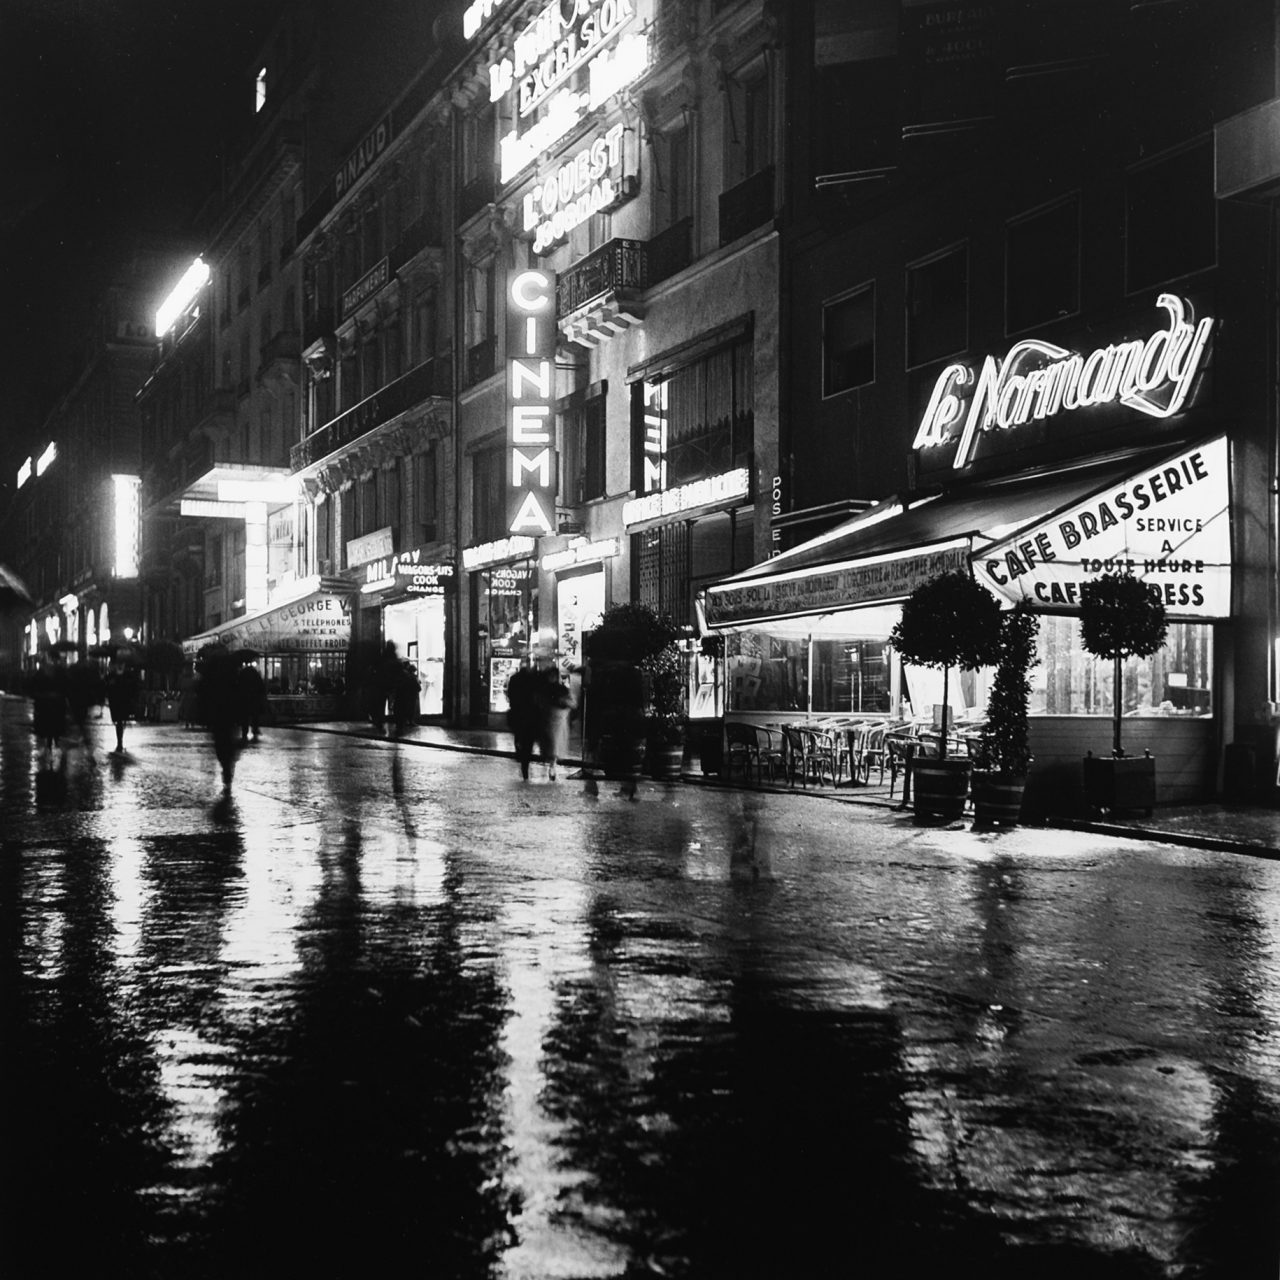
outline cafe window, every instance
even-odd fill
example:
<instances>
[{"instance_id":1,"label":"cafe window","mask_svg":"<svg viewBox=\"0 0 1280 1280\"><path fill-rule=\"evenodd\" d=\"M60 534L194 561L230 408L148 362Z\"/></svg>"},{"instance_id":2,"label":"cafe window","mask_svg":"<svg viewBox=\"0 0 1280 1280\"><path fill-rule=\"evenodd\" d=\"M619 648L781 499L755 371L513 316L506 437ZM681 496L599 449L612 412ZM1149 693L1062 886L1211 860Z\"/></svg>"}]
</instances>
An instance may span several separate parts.
<instances>
[{"instance_id":1,"label":"cafe window","mask_svg":"<svg viewBox=\"0 0 1280 1280\"><path fill-rule=\"evenodd\" d=\"M968 246L961 245L939 253L921 262L908 266L906 274L907 309L907 367L925 364L962 351L968 346Z\"/></svg>"},{"instance_id":2,"label":"cafe window","mask_svg":"<svg viewBox=\"0 0 1280 1280\"><path fill-rule=\"evenodd\" d=\"M1212 266L1215 260L1216 232L1216 204L1214 194L1214 162L1212 138L1131 170L1126 179L1126 289L1131 292L1148 289Z\"/></svg>"},{"instance_id":3,"label":"cafe window","mask_svg":"<svg viewBox=\"0 0 1280 1280\"><path fill-rule=\"evenodd\" d=\"M727 705L729 710L836 714L843 715L885 715L891 710L889 647L886 638L860 638L815 640L778 638L759 631L746 631L726 636L726 663Z\"/></svg>"},{"instance_id":4,"label":"cafe window","mask_svg":"<svg viewBox=\"0 0 1280 1280\"><path fill-rule=\"evenodd\" d=\"M822 312L823 396L829 397L872 383L875 376L875 284L866 284L824 305Z\"/></svg>"},{"instance_id":5,"label":"cafe window","mask_svg":"<svg viewBox=\"0 0 1280 1280\"><path fill-rule=\"evenodd\" d=\"M1122 665L1122 715L1148 717L1204 718L1212 714L1213 631L1208 623L1170 622L1164 646L1148 658L1129 657ZM1113 662L1092 657L1083 647L1078 618L1042 615L1037 643L1038 665L1031 671L1031 715L1114 715Z\"/></svg>"},{"instance_id":6,"label":"cafe window","mask_svg":"<svg viewBox=\"0 0 1280 1280\"><path fill-rule=\"evenodd\" d=\"M1010 222L1006 229L1006 326L1010 334L1077 314L1080 308L1080 205L1078 196L1074 196Z\"/></svg>"}]
</instances>

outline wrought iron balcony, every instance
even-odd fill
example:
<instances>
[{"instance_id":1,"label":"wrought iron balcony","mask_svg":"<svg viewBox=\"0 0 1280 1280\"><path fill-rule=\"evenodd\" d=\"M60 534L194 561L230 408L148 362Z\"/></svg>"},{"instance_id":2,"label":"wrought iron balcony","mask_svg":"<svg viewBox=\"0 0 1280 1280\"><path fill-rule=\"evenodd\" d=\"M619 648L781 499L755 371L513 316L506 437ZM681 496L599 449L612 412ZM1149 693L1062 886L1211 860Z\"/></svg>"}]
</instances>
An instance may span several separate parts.
<instances>
[{"instance_id":1,"label":"wrought iron balcony","mask_svg":"<svg viewBox=\"0 0 1280 1280\"><path fill-rule=\"evenodd\" d=\"M647 246L639 240L615 239L588 255L559 275L557 281L557 311L561 320L607 296L627 292L641 292L648 287Z\"/></svg>"},{"instance_id":2,"label":"wrought iron balcony","mask_svg":"<svg viewBox=\"0 0 1280 1280\"><path fill-rule=\"evenodd\" d=\"M290 465L295 472L353 443L380 426L427 399L448 397L451 393L450 362L446 359L434 359L422 363L318 429L290 451Z\"/></svg>"}]
</instances>

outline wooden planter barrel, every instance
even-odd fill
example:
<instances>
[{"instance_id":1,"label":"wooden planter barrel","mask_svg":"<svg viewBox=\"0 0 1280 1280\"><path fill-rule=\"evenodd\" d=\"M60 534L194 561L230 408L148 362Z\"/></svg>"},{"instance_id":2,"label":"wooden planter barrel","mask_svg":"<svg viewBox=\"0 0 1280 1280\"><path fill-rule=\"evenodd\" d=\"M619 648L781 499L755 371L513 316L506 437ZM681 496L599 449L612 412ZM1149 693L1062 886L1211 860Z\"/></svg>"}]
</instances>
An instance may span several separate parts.
<instances>
[{"instance_id":1,"label":"wooden planter barrel","mask_svg":"<svg viewBox=\"0 0 1280 1280\"><path fill-rule=\"evenodd\" d=\"M1150 817L1156 802L1156 760L1147 751L1143 756L1095 757L1090 753L1083 759L1083 786L1087 804L1093 809L1107 811L1140 810Z\"/></svg>"},{"instance_id":2,"label":"wooden planter barrel","mask_svg":"<svg viewBox=\"0 0 1280 1280\"><path fill-rule=\"evenodd\" d=\"M645 757L645 740L640 737L603 735L600 741L600 762L608 779L625 782L638 780L642 775Z\"/></svg>"},{"instance_id":3,"label":"wooden planter barrel","mask_svg":"<svg viewBox=\"0 0 1280 1280\"><path fill-rule=\"evenodd\" d=\"M972 761L965 758L934 759L917 757L913 765L912 779L915 817L919 820L938 822L956 821L962 818L968 793Z\"/></svg>"},{"instance_id":4,"label":"wooden planter barrel","mask_svg":"<svg viewBox=\"0 0 1280 1280\"><path fill-rule=\"evenodd\" d=\"M1023 797L1026 781L1026 774L1007 774L992 770L974 770L971 779L971 793L974 820L976 826L1017 825L1020 821Z\"/></svg>"},{"instance_id":5,"label":"wooden planter barrel","mask_svg":"<svg viewBox=\"0 0 1280 1280\"><path fill-rule=\"evenodd\" d=\"M677 780L681 779L684 754L684 743L668 744L656 744L651 741L645 746L645 763L650 776L656 780Z\"/></svg>"}]
</instances>

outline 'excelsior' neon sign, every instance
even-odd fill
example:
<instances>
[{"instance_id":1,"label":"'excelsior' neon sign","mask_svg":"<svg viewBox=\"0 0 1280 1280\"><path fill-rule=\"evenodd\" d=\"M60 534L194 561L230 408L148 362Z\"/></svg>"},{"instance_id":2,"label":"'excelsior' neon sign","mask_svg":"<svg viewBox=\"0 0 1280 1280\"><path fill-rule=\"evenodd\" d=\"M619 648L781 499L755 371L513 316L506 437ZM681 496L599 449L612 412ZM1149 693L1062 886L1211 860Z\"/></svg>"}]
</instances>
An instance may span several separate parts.
<instances>
[{"instance_id":1,"label":"'excelsior' neon sign","mask_svg":"<svg viewBox=\"0 0 1280 1280\"><path fill-rule=\"evenodd\" d=\"M1097 348L1086 357L1037 338L1016 343L1001 361L988 354L976 379L970 365L949 364L938 377L912 448L932 448L952 441L957 424L962 422L953 468L963 468L971 459L978 432L1013 429L1058 413L1117 401L1152 417L1167 418L1181 411L1203 358L1214 320L1188 318L1189 305L1173 294L1161 293L1156 302L1169 313L1169 324L1146 338ZM963 388L972 387L966 411Z\"/></svg>"}]
</instances>

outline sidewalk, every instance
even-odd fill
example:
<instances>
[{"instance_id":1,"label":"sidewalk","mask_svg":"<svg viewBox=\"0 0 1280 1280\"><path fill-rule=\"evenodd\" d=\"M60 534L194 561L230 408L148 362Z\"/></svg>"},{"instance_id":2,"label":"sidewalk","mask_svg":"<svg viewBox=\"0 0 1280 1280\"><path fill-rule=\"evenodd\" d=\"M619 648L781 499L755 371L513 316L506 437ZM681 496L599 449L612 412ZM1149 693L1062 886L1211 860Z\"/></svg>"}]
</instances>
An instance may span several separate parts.
<instances>
[{"instance_id":1,"label":"sidewalk","mask_svg":"<svg viewBox=\"0 0 1280 1280\"><path fill-rule=\"evenodd\" d=\"M1151 817L1119 818L1103 820L1051 819L1047 826L1121 837L1156 840L1196 848L1280 859L1280 810L1257 805L1209 803L1159 807ZM514 758L510 735L502 730L457 728L428 724L413 727L397 741L448 750ZM895 809L901 806L901 788L892 796L887 782L862 786L789 788L785 783L764 783L763 790L806 795L825 800ZM377 737L366 723L350 722L298 723L290 728L368 738ZM729 783L719 776L703 774L697 766L685 771L683 783L716 787L741 787L740 780ZM581 768L582 760L573 755L560 761L567 770Z\"/></svg>"}]
</instances>

